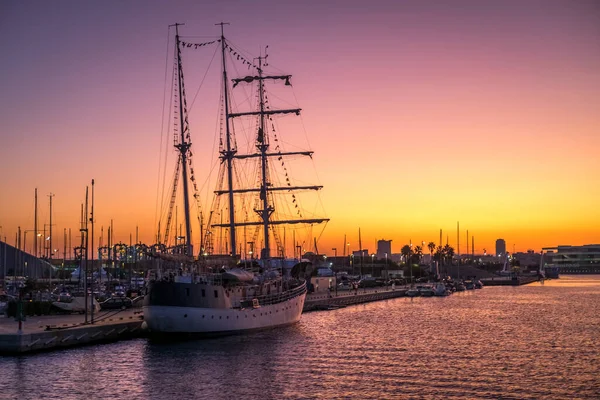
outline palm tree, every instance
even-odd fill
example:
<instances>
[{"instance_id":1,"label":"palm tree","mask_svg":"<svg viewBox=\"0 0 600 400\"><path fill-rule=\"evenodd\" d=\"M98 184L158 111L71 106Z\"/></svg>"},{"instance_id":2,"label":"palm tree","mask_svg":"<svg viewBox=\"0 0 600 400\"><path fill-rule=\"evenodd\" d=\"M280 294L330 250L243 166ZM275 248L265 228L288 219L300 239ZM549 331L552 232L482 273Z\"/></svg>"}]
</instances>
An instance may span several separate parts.
<instances>
[{"instance_id":1,"label":"palm tree","mask_svg":"<svg viewBox=\"0 0 600 400\"><path fill-rule=\"evenodd\" d=\"M413 256L414 255L416 259L416 261L419 265L423 254L422 248L421 246L417 246L416 245Z\"/></svg>"},{"instance_id":2,"label":"palm tree","mask_svg":"<svg viewBox=\"0 0 600 400\"><path fill-rule=\"evenodd\" d=\"M410 279L412 285L412 266L410 263L410 258L412 254L412 250L411 246L407 245L404 245L401 250L401 254L405 257L406 262L406 266L410 269Z\"/></svg>"},{"instance_id":3,"label":"palm tree","mask_svg":"<svg viewBox=\"0 0 600 400\"><path fill-rule=\"evenodd\" d=\"M437 247L434 254L434 258L440 263L444 261L444 252L442 247L441 246L437 246Z\"/></svg>"},{"instance_id":4,"label":"palm tree","mask_svg":"<svg viewBox=\"0 0 600 400\"><path fill-rule=\"evenodd\" d=\"M433 253L436 247L435 243L431 241L427 244L427 246L430 252L430 272L433 273Z\"/></svg>"},{"instance_id":5,"label":"palm tree","mask_svg":"<svg viewBox=\"0 0 600 400\"><path fill-rule=\"evenodd\" d=\"M429 242L427 245L428 248L430 252L430 256L433 260L433 253L436 247L436 246L434 242Z\"/></svg>"}]
</instances>

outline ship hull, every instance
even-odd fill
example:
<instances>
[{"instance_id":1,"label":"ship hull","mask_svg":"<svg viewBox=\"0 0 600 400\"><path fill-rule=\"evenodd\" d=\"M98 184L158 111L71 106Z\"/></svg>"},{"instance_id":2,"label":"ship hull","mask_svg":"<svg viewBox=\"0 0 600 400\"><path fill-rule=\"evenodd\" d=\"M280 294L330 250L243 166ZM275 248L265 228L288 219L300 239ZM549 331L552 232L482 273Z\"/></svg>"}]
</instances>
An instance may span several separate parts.
<instances>
[{"instance_id":1,"label":"ship hull","mask_svg":"<svg viewBox=\"0 0 600 400\"><path fill-rule=\"evenodd\" d=\"M147 305L143 307L146 326L151 335L159 337L163 336L220 336L245 333L260 330L289 325L299 321L303 309L306 293L305 293L279 303L247 308L218 308L163 305Z\"/></svg>"}]
</instances>

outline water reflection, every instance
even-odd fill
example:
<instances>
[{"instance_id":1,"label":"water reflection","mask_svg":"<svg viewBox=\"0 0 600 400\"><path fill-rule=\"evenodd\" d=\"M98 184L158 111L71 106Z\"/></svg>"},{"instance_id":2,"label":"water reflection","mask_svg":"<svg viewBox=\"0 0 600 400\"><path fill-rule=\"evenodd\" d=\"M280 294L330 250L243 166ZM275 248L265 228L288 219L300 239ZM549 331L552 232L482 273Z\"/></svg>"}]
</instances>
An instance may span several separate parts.
<instances>
[{"instance_id":1,"label":"water reflection","mask_svg":"<svg viewBox=\"0 0 600 400\"><path fill-rule=\"evenodd\" d=\"M24 399L49 398L124 398L131 399L202 398L221 399L244 398L354 398L369 399L392 398L509 398L530 399L599 398L600 342L597 338L600 324L600 276L578 276L520 287L488 287L440 298L401 298L331 311L304 314L300 323L290 327L243 336L156 345L143 339L23 357L0 358L0 397Z\"/></svg>"}]
</instances>

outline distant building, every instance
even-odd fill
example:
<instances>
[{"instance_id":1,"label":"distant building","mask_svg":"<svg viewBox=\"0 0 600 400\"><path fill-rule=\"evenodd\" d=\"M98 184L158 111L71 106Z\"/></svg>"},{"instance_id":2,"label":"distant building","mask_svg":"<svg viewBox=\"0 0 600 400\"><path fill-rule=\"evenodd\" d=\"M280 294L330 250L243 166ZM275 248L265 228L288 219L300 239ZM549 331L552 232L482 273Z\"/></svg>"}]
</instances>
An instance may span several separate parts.
<instances>
[{"instance_id":1,"label":"distant building","mask_svg":"<svg viewBox=\"0 0 600 400\"><path fill-rule=\"evenodd\" d=\"M551 247L543 248L544 253L543 258L544 267L557 268L562 273L585 274L585 273L596 274L600 273L600 244L590 244L581 246L560 245L556 247Z\"/></svg>"},{"instance_id":2,"label":"distant building","mask_svg":"<svg viewBox=\"0 0 600 400\"><path fill-rule=\"evenodd\" d=\"M369 255L368 249L364 249L362 250L354 251L352 252L352 256L356 259L362 258L361 257L361 256L365 259L366 259L370 256Z\"/></svg>"},{"instance_id":3,"label":"distant building","mask_svg":"<svg viewBox=\"0 0 600 400\"><path fill-rule=\"evenodd\" d=\"M537 253L532 250L528 250L526 253L522 252L517 252L512 254L513 258L517 260L522 269L525 268L539 268L541 255L540 253Z\"/></svg>"},{"instance_id":4,"label":"distant building","mask_svg":"<svg viewBox=\"0 0 600 400\"><path fill-rule=\"evenodd\" d=\"M379 259L383 259L387 257L391 257L392 253L391 248L391 240L378 240L377 243L377 247L376 258Z\"/></svg>"},{"instance_id":5,"label":"distant building","mask_svg":"<svg viewBox=\"0 0 600 400\"><path fill-rule=\"evenodd\" d=\"M498 256L504 256L506 253L506 243L504 239L497 239L496 242L496 253L494 253Z\"/></svg>"}]
</instances>

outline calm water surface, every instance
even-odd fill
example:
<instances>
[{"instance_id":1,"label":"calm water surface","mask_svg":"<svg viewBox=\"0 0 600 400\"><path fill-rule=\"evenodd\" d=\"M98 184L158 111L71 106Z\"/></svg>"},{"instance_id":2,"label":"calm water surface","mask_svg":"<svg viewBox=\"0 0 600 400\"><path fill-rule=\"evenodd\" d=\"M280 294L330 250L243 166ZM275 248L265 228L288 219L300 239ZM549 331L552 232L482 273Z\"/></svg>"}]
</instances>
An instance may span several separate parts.
<instances>
[{"instance_id":1,"label":"calm water surface","mask_svg":"<svg viewBox=\"0 0 600 400\"><path fill-rule=\"evenodd\" d=\"M15 399L115 399L285 399L308 398L331 399L457 398L552 399L600 399L600 276L565 276L560 279L519 287L488 287L443 298L404 298L303 315L300 323L291 327L249 335L169 344L155 344L142 339L27 356L0 358L0 398Z\"/></svg>"}]
</instances>

